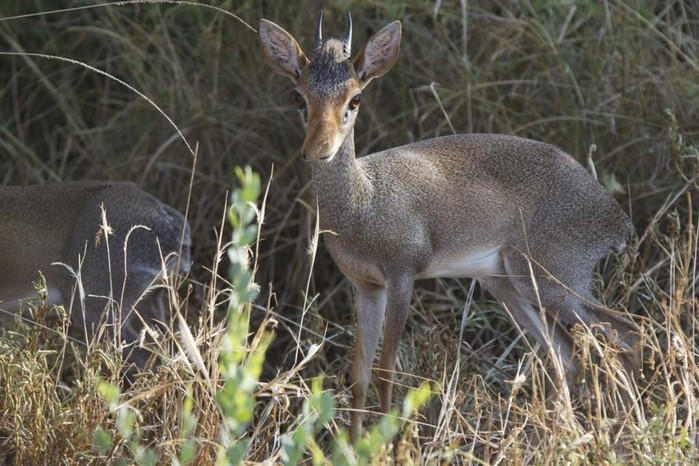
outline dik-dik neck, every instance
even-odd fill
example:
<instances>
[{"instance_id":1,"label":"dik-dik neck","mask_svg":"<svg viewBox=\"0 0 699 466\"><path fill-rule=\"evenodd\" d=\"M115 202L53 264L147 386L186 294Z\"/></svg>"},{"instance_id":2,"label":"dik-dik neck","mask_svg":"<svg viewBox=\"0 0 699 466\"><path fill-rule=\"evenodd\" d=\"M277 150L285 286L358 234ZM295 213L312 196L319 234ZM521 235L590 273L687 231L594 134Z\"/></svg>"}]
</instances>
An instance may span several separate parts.
<instances>
[{"instance_id":1,"label":"dik-dik neck","mask_svg":"<svg viewBox=\"0 0 699 466\"><path fill-rule=\"evenodd\" d=\"M348 225L355 224L365 212L369 204L372 190L371 181L355 157L354 136L354 131L352 130L330 162L317 161L312 164L312 180L313 188L318 200L321 228L337 231Z\"/></svg>"}]
</instances>

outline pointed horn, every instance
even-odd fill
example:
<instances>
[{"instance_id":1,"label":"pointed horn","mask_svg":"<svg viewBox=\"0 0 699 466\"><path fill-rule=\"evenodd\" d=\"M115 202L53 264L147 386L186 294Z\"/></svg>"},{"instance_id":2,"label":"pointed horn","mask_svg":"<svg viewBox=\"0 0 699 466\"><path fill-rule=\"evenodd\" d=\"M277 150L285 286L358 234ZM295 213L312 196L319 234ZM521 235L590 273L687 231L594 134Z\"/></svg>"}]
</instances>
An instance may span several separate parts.
<instances>
[{"instance_id":1,"label":"pointed horn","mask_svg":"<svg viewBox=\"0 0 699 466\"><path fill-rule=\"evenodd\" d=\"M323 11L321 8L317 24L315 39L315 45L314 49L316 52L320 50L322 46L322 25L323 15Z\"/></svg>"},{"instance_id":2,"label":"pointed horn","mask_svg":"<svg viewBox=\"0 0 699 466\"><path fill-rule=\"evenodd\" d=\"M346 57L349 58L351 54L352 29L352 18L350 13L348 11L348 27L346 35L343 41L343 51Z\"/></svg>"}]
</instances>

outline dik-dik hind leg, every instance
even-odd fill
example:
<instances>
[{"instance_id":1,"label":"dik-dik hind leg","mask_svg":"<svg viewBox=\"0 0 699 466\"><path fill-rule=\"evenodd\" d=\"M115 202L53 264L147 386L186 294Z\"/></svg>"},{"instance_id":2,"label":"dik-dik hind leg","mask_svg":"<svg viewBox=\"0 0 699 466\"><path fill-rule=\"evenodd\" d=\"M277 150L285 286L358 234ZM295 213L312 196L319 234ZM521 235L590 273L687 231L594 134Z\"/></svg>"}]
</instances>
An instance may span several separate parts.
<instances>
[{"instance_id":1,"label":"dik-dik hind leg","mask_svg":"<svg viewBox=\"0 0 699 466\"><path fill-rule=\"evenodd\" d=\"M590 297L582 299L569 295L560 309L570 310L575 309L574 313L560 312L558 314L563 322L571 325L582 324L597 334L601 333L609 341L620 347L619 358L627 372L635 379L639 378L642 365L642 359L640 335L640 330L634 321L621 312L610 309L600 303L595 299ZM554 308L552 303L550 308Z\"/></svg>"},{"instance_id":2,"label":"dik-dik hind leg","mask_svg":"<svg viewBox=\"0 0 699 466\"><path fill-rule=\"evenodd\" d=\"M352 373L352 406L350 436L351 443L355 443L361 437L363 414L367 393L371 380L371 369L383 326L387 300L387 292L386 288L371 284L361 283L355 283L357 316L357 331L355 345L355 352Z\"/></svg>"},{"instance_id":3,"label":"dik-dik hind leg","mask_svg":"<svg viewBox=\"0 0 699 466\"><path fill-rule=\"evenodd\" d=\"M528 260L519 251L513 251L505 258L505 267L513 278L513 283L518 292L529 299L539 299L550 319L557 319L563 324L571 325L582 324L589 328L596 325L602 325L603 332L610 340L619 342L625 351L621 358L627 370L634 376L640 369L640 353L637 348L638 338L638 328L634 322L622 313L605 307L593 297L591 290L596 263L575 258L567 251L549 251L544 255L540 255L536 264L532 262L531 269ZM535 273L537 290L532 281L531 270ZM609 324L610 330L605 324Z\"/></svg>"},{"instance_id":4,"label":"dik-dik hind leg","mask_svg":"<svg viewBox=\"0 0 699 466\"><path fill-rule=\"evenodd\" d=\"M546 322L542 321L539 312L526 297L521 295L515 287L509 277L487 277L489 278L480 280L482 285L500 302L504 304L517 325L533 337L545 348L552 350L554 356L558 357L561 363L560 367L568 369L564 375L567 383L571 384L577 371L577 366L574 357L574 349L572 337L560 323L551 318L547 318Z\"/></svg>"}]
</instances>

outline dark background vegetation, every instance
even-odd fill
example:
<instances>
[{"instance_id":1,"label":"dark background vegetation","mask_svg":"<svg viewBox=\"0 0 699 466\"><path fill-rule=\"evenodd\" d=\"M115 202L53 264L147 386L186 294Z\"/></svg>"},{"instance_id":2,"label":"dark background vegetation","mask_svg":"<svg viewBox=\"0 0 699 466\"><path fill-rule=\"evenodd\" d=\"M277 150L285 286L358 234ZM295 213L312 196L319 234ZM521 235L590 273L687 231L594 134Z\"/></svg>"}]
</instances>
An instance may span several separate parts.
<instances>
[{"instance_id":1,"label":"dark background vegetation","mask_svg":"<svg viewBox=\"0 0 699 466\"><path fill-rule=\"evenodd\" d=\"M300 319L311 259L306 251L314 220L308 170L299 156L304 133L293 106L289 81L272 73L263 62L255 31L261 18L271 19L293 34L307 51L311 47L320 1L211 1L249 24L210 9L187 5L147 4L55 11L92 4L84 1L0 0L0 184L25 185L87 179L130 180L178 209L188 212L192 229L194 298L204 296L217 249L217 236L236 165L250 165L267 181L274 172L267 200L257 280L262 287L261 308L269 301L280 320L280 337L269 354L281 365L296 343L283 330ZM343 36L347 11L354 17L353 51L358 52L368 37L389 22L399 18L403 26L401 56L391 72L368 87L357 124L357 150L360 155L423 139L457 132L512 133L558 145L584 164L591 150L598 177L611 188L641 234L671 193L686 186L677 172L669 130L671 112L690 143L699 135L699 2L612 0L593 1L345 1L323 2L326 36ZM419 284L407 340L413 347L420 331L432 335L409 373L434 368L455 347L468 281L438 280ZM347 349L352 340L351 288L321 248L314 265L308 299L324 319L310 319L310 330L326 334L327 373L340 376L348 366ZM476 361L500 354L518 335L502 314L485 308L483 313L469 317L466 341ZM24 54L30 52L69 58L107 72L145 94L172 119L198 154L196 162L171 124L150 103L117 82L74 63ZM654 265L661 252L646 244L635 271ZM693 207L682 198L674 204L680 223L686 222ZM633 312L650 313L641 298L626 296L625 303ZM691 177L697 168L688 161L684 168ZM41 11L43 15L2 19ZM660 285L668 277L661 272L655 278ZM191 178L191 203L187 206Z\"/></svg>"},{"instance_id":2,"label":"dark background vegetation","mask_svg":"<svg viewBox=\"0 0 699 466\"><path fill-rule=\"evenodd\" d=\"M84 179L130 180L184 212L190 177L193 181L189 216L194 236L194 278L207 283L227 191L234 183L233 166L250 164L267 181L274 166L257 280L265 291L272 285L276 311L288 316L298 311L308 272L307 239L312 221L309 213L308 172L298 155L303 133L290 97L290 82L270 72L262 60L255 31L231 17L209 9L184 5L139 5L111 6L0 21L0 51L31 52L70 58L110 73L148 96L174 121L191 144L199 147L197 164L168 121L148 102L118 83L73 63L31 56L0 56L0 183L22 185ZM359 155L451 132L439 102L457 132L486 132L515 134L556 144L584 163L591 145L598 175L604 180L617 179L617 197L640 230L674 186L666 109L670 109L691 140L699 130L699 96L697 46L699 6L696 2L638 1L562 2L471 1L465 11L460 2L346 2L324 2L326 36L344 34L346 11L354 16L354 49L357 53L367 37L394 18L403 23L402 53L393 71L370 85L356 129ZM212 3L237 15L255 29L262 17L278 22L309 49L320 2L230 1ZM326 291L320 298L324 313L343 326L349 323L350 289L322 251L315 264L314 289ZM0 16L5 17L83 6L90 2L36 1L0 1ZM324 300L329 289L337 292L332 300Z\"/></svg>"}]
</instances>

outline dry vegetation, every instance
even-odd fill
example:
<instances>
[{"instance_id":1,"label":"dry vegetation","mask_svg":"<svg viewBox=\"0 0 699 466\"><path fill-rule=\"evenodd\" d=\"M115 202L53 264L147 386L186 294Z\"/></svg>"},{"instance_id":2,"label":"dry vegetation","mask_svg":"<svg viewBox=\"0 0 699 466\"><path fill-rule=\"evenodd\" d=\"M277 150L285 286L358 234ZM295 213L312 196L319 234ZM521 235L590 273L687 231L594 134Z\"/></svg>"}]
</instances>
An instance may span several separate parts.
<instances>
[{"instance_id":1,"label":"dry vegetation","mask_svg":"<svg viewBox=\"0 0 699 466\"><path fill-rule=\"evenodd\" d=\"M392 72L369 87L357 126L357 147L361 154L456 131L510 133L554 143L584 162L590 153L598 176L631 215L639 235L626 254L601 265L599 287L602 302L656 322L646 326L644 377L636 383L623 378L612 349L580 330L579 343L589 365L585 382L573 393L545 400L546 364L492 299L463 279L420 282L399 356L398 400L424 379L438 382L439 390L391 446L376 455L373 463L480 464L666 464L699 462L699 401L697 266L699 207L699 3L676 1L502 1L432 2L325 2L326 34L343 31L345 11L352 10L357 45L390 20L401 19L404 28L401 57ZM303 136L285 79L272 75L262 61L254 29L262 16L283 25L309 47L319 2L212 1L242 20L212 9L182 4L125 4L60 12L69 3L56 0L0 1L0 184L27 184L84 179L129 179L189 215L194 243L193 270L174 307L186 312L209 378L175 350L156 375L142 377L120 398L134 415L143 443L155 449L158 464L169 464L182 451L185 437L194 439L198 455L192 464L212 464L220 438L221 414L213 398L228 276L218 259L229 232L220 229L235 166L251 165L269 185L255 279L262 288L251 317L254 325L276 325L276 338L269 347L252 422L247 430L249 462L281 463L280 435L299 428L302 401L310 394L311 377L325 373L324 386L336 395L339 413L315 434L319 447L329 455L333 438L347 422L349 351L354 333L350 287L320 246L315 259L307 253L314 223L307 170L298 155ZM21 325L0 338L0 459L18 464L96 464L126 461L133 456L124 441L101 453L93 444L97 426L117 437L116 417L96 388L99 374L116 383L117 361L107 352L85 354L84 349L36 326ZM114 79L118 78L149 98L171 119L197 153L196 164L181 135L152 104ZM188 434L182 402L189 392L198 423ZM113 79L78 64L34 53L73 59L110 74ZM632 399L633 410L620 409L623 399ZM74 8L94 2L69 2Z\"/></svg>"}]
</instances>

